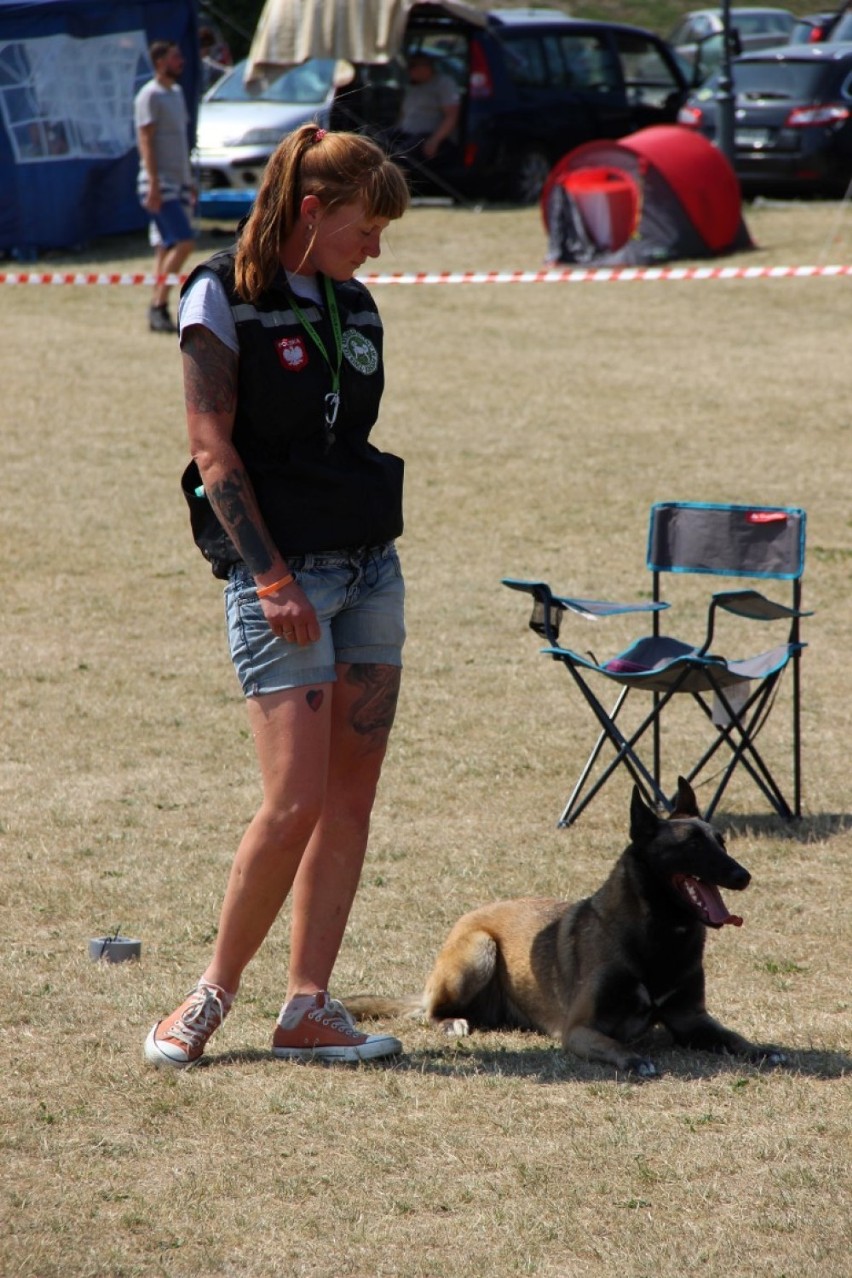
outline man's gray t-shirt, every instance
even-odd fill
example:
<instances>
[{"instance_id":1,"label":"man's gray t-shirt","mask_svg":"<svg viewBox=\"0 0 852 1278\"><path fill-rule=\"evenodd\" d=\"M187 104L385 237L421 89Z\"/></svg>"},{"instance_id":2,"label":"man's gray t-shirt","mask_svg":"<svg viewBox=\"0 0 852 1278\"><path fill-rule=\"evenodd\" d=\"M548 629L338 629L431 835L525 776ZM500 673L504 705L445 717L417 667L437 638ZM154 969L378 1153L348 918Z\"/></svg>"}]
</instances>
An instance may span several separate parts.
<instances>
[{"instance_id":1,"label":"man's gray t-shirt","mask_svg":"<svg viewBox=\"0 0 852 1278\"><path fill-rule=\"evenodd\" d=\"M454 81L448 76L442 73L437 73L423 83L407 85L404 95L399 126L400 131L407 134L429 136L441 122L446 108L457 105L460 100L460 93Z\"/></svg>"},{"instance_id":2,"label":"man's gray t-shirt","mask_svg":"<svg viewBox=\"0 0 852 1278\"><path fill-rule=\"evenodd\" d=\"M136 129L153 124L154 128L153 141L161 193L164 200L178 199L185 195L192 182L188 141L188 113L182 89L178 84L166 88L153 79L141 88L134 101L134 116ZM148 194L149 177L140 158L140 166L137 184L138 194L143 198Z\"/></svg>"}]
</instances>

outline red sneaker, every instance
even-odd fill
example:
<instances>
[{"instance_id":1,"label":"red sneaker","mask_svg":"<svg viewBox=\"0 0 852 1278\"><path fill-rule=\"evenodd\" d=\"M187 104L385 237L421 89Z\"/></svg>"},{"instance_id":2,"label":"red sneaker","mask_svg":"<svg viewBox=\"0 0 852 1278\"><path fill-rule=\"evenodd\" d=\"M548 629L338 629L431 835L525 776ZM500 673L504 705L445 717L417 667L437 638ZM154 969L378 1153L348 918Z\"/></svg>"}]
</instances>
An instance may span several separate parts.
<instances>
[{"instance_id":1,"label":"red sneaker","mask_svg":"<svg viewBox=\"0 0 852 1278\"><path fill-rule=\"evenodd\" d=\"M272 1046L273 1055L280 1058L358 1061L393 1055L401 1051L402 1043L391 1035L366 1035L357 1030L350 1015L344 1006L323 992L313 996L297 996L283 1007L277 1023Z\"/></svg>"},{"instance_id":2,"label":"red sneaker","mask_svg":"<svg viewBox=\"0 0 852 1278\"><path fill-rule=\"evenodd\" d=\"M230 1009L232 996L219 987L206 983L202 980L173 1013L151 1029L145 1042L144 1053L148 1062L159 1067L182 1069L196 1064L201 1058L208 1039L221 1024Z\"/></svg>"}]
</instances>

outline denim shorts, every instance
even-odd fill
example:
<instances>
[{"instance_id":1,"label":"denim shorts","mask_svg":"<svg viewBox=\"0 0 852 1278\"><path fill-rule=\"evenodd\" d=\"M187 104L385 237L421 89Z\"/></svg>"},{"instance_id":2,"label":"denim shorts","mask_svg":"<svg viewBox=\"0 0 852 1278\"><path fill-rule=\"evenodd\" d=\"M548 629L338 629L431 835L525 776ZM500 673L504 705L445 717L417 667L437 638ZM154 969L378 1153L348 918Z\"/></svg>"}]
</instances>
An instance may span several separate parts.
<instances>
[{"instance_id":1,"label":"denim shorts","mask_svg":"<svg viewBox=\"0 0 852 1278\"><path fill-rule=\"evenodd\" d=\"M180 242L194 239L195 235L191 223L191 203L180 199L172 199L163 202L157 213L148 212L151 228L149 238L153 247L163 246L169 248Z\"/></svg>"},{"instance_id":2,"label":"denim shorts","mask_svg":"<svg viewBox=\"0 0 852 1278\"><path fill-rule=\"evenodd\" d=\"M400 667L405 636L404 615L404 583L395 544L391 543L376 547L287 556L289 567L316 611L321 633L319 640L306 646L287 642L273 633L262 611L253 576L242 562L233 568L225 588L225 607L231 656L245 696L252 697L336 679L335 663L385 664Z\"/></svg>"}]
</instances>

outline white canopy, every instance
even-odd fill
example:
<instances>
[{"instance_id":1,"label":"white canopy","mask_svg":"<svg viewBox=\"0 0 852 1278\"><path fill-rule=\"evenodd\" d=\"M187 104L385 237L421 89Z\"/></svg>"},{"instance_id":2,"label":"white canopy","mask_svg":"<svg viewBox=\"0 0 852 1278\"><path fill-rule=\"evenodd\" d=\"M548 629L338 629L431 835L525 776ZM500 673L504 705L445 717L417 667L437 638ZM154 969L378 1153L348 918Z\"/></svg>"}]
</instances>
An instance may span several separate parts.
<instances>
[{"instance_id":1,"label":"white canopy","mask_svg":"<svg viewBox=\"0 0 852 1278\"><path fill-rule=\"evenodd\" d=\"M400 53L408 16L424 0L266 0L250 47L246 77L247 81L283 70L311 58L342 59L351 63L386 63ZM439 0L428 5L481 26L486 22L485 10L462 0Z\"/></svg>"}]
</instances>

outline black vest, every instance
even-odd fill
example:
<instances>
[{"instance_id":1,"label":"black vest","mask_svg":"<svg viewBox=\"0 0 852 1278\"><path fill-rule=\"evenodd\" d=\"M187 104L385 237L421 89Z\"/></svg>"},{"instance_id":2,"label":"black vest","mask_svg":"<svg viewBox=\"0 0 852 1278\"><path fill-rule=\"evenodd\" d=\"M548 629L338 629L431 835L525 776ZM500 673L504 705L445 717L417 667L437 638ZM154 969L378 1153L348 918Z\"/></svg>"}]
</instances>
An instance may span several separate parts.
<instances>
[{"instance_id":1,"label":"black vest","mask_svg":"<svg viewBox=\"0 0 852 1278\"><path fill-rule=\"evenodd\" d=\"M325 396L331 389L331 370L295 313L283 270L257 304L243 302L234 291L234 249L216 254L202 265L215 273L225 289L234 317L239 344L238 394L233 440L255 490L261 514L282 556L379 545L402 533L403 460L380 451L368 441L377 416L384 384L382 322L366 287L353 280L333 284L343 333L339 410L330 445L324 423ZM204 498L195 497L193 467L184 475L183 488L190 504L194 536L217 576L227 576L228 567L240 559ZM334 335L325 308L299 297L297 304L320 336L331 359L335 359ZM191 285L200 265L183 286Z\"/></svg>"}]
</instances>

